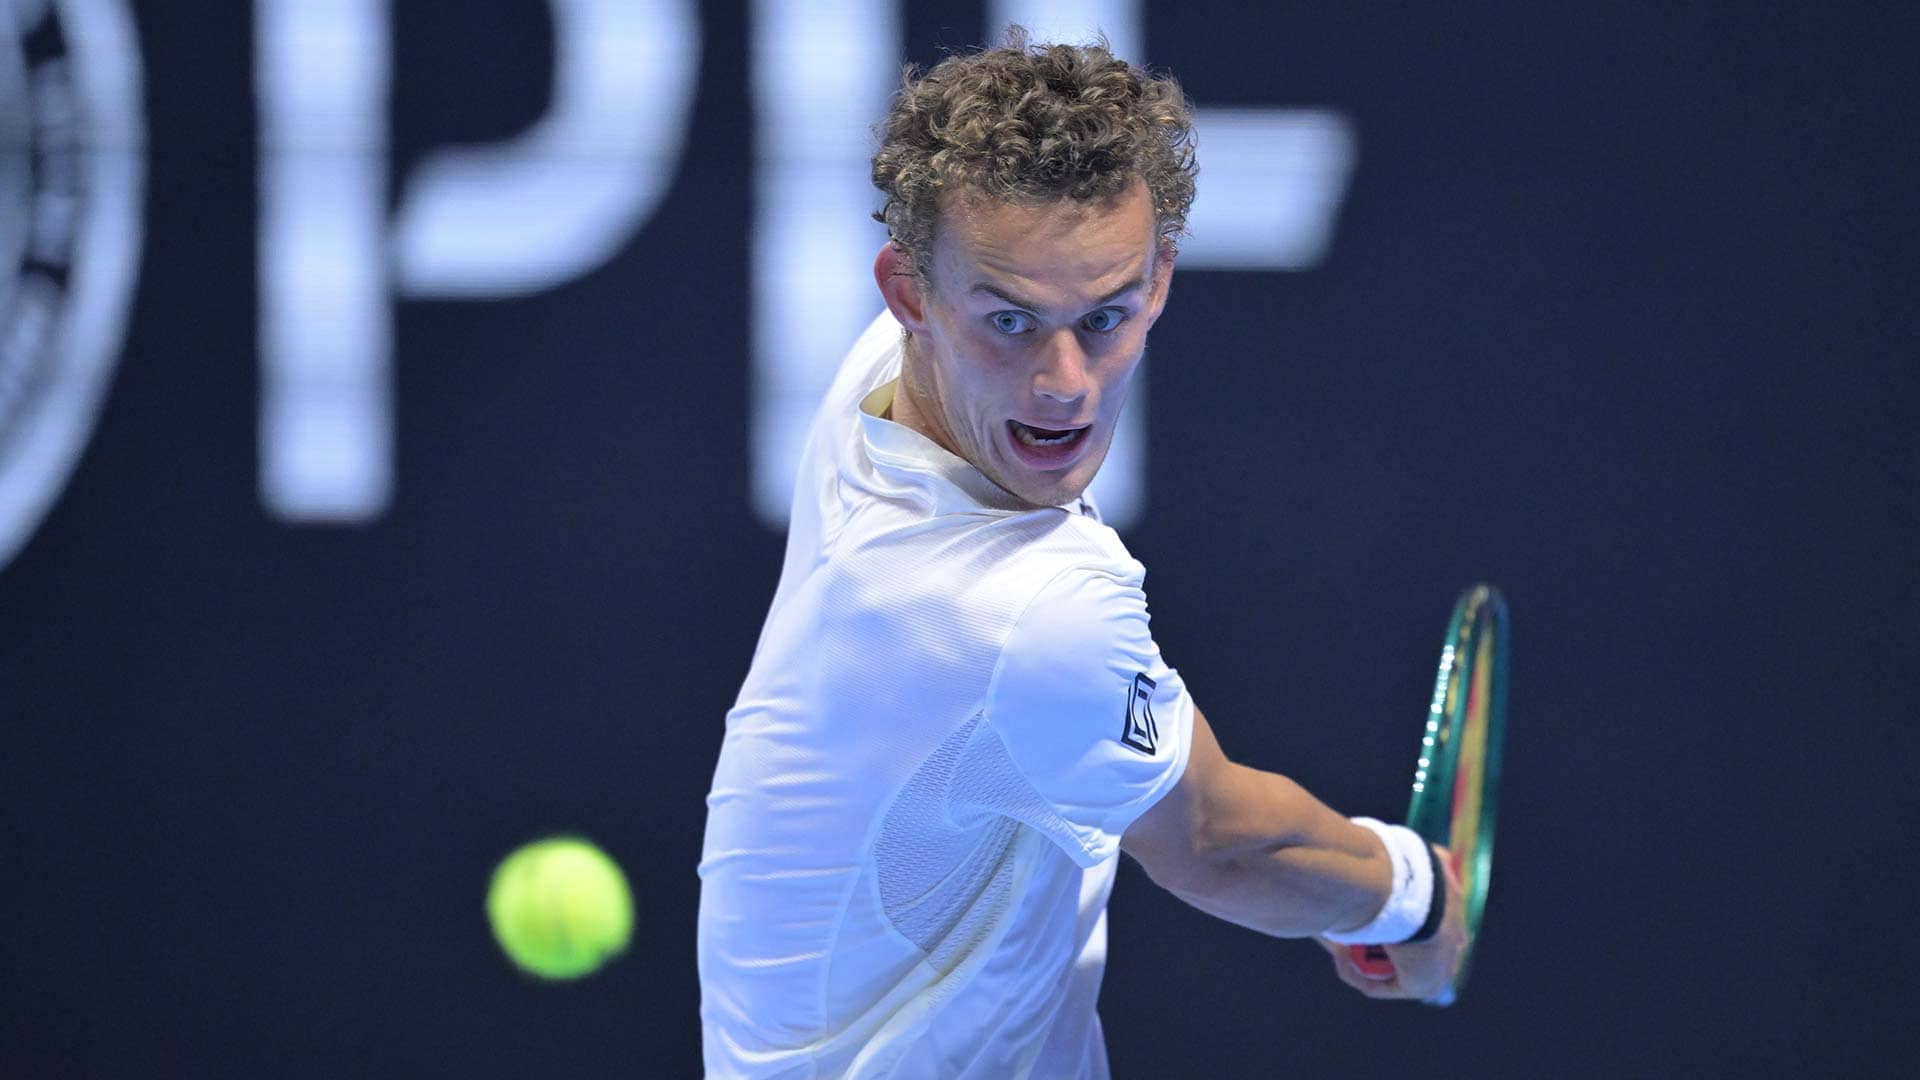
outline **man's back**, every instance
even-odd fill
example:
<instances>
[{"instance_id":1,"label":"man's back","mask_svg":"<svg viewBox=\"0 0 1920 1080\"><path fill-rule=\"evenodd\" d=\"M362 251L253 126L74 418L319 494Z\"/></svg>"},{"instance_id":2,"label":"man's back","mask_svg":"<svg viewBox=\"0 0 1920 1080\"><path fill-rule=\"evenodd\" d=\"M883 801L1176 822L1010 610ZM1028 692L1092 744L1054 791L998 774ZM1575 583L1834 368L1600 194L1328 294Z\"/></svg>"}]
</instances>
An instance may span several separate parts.
<instances>
[{"instance_id":1,"label":"man's back","mask_svg":"<svg viewBox=\"0 0 1920 1080\"><path fill-rule=\"evenodd\" d=\"M700 956L709 1070L742 1075L1019 1075L1043 1061L1046 1075L1105 1074L1094 999L1105 950L1103 913L1121 830L1178 779L1185 752L1185 694L1147 636L1140 567L1089 510L1025 507L972 468L912 431L881 418L898 364L899 326L884 315L853 349L810 434L782 580L728 729L709 804L700 923Z\"/></svg>"}]
</instances>

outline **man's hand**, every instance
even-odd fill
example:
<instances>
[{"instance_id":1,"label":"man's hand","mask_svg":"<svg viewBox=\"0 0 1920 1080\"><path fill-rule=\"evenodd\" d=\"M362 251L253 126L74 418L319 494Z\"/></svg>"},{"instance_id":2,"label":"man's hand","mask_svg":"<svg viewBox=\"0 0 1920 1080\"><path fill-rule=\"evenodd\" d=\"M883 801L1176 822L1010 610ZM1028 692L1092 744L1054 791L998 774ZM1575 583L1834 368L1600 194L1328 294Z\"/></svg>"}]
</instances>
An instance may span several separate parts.
<instances>
[{"instance_id":1,"label":"man's hand","mask_svg":"<svg viewBox=\"0 0 1920 1080\"><path fill-rule=\"evenodd\" d=\"M1448 849L1435 844L1445 879L1445 910L1439 930L1425 942L1383 946L1393 964L1394 974L1381 979L1363 974L1353 962L1348 946L1315 938L1332 956L1338 978L1370 998L1416 1000L1434 1004L1448 1004L1447 994L1464 955L1468 940L1465 922L1466 901Z\"/></svg>"}]
</instances>

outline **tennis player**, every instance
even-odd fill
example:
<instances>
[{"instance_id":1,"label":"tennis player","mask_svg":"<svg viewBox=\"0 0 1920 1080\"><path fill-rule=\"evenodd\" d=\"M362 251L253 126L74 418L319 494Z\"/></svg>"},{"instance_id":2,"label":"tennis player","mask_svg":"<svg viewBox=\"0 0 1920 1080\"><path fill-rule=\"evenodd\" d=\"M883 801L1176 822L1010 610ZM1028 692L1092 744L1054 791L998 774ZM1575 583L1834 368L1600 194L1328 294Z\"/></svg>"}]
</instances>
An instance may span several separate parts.
<instances>
[{"instance_id":1,"label":"tennis player","mask_svg":"<svg viewBox=\"0 0 1920 1080\"><path fill-rule=\"evenodd\" d=\"M713 1077L1106 1077L1108 1069L1096 1002L1106 951L1105 906L1123 850L1156 882L1200 909L1271 936L1321 938L1343 980L1373 997L1425 999L1442 989L1465 943L1457 883L1426 844L1405 828L1337 815L1288 778L1231 762L1150 632L1143 573L1085 493L1108 450L1151 327L1163 311L1194 182L1190 111L1176 83L1131 68L1101 47L1029 46L1016 30L1002 47L945 60L896 95L872 169L891 237L874 264L884 311L851 349L813 424L799 474L783 571L748 676L730 713L708 803L698 941L706 1069ZM1349 961L1344 943L1385 943L1398 974L1371 981Z\"/></svg>"}]
</instances>

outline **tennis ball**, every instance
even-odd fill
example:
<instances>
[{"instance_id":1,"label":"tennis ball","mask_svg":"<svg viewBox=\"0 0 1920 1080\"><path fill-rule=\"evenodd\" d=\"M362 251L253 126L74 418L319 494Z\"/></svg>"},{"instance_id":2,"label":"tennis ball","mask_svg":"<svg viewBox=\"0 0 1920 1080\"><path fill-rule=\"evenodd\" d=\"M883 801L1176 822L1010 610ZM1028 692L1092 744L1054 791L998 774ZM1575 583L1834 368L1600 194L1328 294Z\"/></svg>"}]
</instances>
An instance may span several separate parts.
<instances>
[{"instance_id":1,"label":"tennis ball","mask_svg":"<svg viewBox=\"0 0 1920 1080\"><path fill-rule=\"evenodd\" d=\"M563 980L586 976L629 945L633 922L633 904L627 881L616 863L597 847L580 838L554 837L527 844L505 858L493 875L486 902L492 933L509 958L523 970L546 979Z\"/></svg>"}]
</instances>

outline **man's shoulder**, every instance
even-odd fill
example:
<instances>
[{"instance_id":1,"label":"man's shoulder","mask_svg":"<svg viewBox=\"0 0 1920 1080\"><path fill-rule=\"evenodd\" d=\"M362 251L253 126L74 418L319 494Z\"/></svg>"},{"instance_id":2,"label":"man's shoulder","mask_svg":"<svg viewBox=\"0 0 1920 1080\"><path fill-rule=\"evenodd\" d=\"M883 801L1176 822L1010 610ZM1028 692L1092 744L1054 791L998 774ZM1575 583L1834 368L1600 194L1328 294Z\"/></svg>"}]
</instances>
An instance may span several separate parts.
<instances>
[{"instance_id":1,"label":"man's shoulder","mask_svg":"<svg viewBox=\"0 0 1920 1080\"><path fill-rule=\"evenodd\" d=\"M1051 509L1031 512L1031 522L1023 521L1017 524L1030 533L1019 557L1009 560L1010 570L1022 583L1022 587L1036 592L1062 575L1077 573L1116 577L1136 583L1144 576L1144 569L1131 555L1114 530L1093 518L1066 510Z\"/></svg>"},{"instance_id":2,"label":"man's shoulder","mask_svg":"<svg viewBox=\"0 0 1920 1080\"><path fill-rule=\"evenodd\" d=\"M884 553L924 559L930 566L943 564L963 566L972 573L1007 581L1039 576L1045 578L1074 565L1139 568L1115 530L1093 518L1061 508L1048 507L1012 512L983 509L927 515L919 506L887 506L877 500L866 508L875 511L857 524L847 553L857 559Z\"/></svg>"},{"instance_id":3,"label":"man's shoulder","mask_svg":"<svg viewBox=\"0 0 1920 1080\"><path fill-rule=\"evenodd\" d=\"M1040 594L1065 578L1093 575L1139 589L1145 573L1111 529L1088 517L1050 508L1011 514L954 514L932 519L901 520L896 528L875 528L838 547L829 561L831 574L856 595L871 599L870 606L895 617L935 619L957 628L974 627L991 634L1002 634Z\"/></svg>"}]
</instances>

